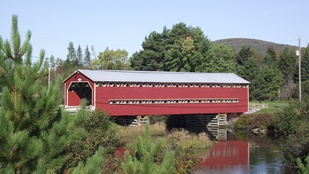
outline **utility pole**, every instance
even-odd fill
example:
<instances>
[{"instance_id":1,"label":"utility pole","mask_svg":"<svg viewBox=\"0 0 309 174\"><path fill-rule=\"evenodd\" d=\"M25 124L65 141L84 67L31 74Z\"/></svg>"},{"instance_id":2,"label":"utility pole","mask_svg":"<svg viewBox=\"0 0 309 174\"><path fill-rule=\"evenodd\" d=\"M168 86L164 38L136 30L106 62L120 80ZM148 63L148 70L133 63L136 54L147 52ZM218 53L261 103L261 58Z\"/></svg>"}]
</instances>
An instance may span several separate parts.
<instances>
[{"instance_id":1,"label":"utility pole","mask_svg":"<svg viewBox=\"0 0 309 174\"><path fill-rule=\"evenodd\" d=\"M301 103L301 44L300 46L301 42L301 38L299 36L298 41L298 45L299 47L296 53L298 53L299 59L299 100Z\"/></svg>"}]
</instances>

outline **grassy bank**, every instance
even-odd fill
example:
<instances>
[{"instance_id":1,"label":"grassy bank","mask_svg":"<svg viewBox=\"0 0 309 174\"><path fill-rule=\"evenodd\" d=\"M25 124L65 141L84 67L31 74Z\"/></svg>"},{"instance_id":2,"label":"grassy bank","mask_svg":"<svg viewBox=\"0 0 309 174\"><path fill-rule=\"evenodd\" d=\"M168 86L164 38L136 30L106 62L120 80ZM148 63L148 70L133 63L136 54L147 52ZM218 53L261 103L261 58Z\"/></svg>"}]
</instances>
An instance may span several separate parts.
<instances>
[{"instance_id":1,"label":"grassy bank","mask_svg":"<svg viewBox=\"0 0 309 174\"><path fill-rule=\"evenodd\" d=\"M274 113L278 112L288 105L289 102L287 101L264 101L260 102L256 101L250 101L249 106L251 108L255 108L253 107L260 108L261 108L261 110L255 113Z\"/></svg>"},{"instance_id":2,"label":"grassy bank","mask_svg":"<svg viewBox=\"0 0 309 174\"><path fill-rule=\"evenodd\" d=\"M277 113L281 111L286 107L288 106L289 101L261 101L263 102L255 101L251 101L249 104L250 109L260 109L259 111L249 114L245 114L241 115L233 126L234 129L249 131L256 130L264 132L267 132L273 125L272 121L276 113Z\"/></svg>"},{"instance_id":3,"label":"grassy bank","mask_svg":"<svg viewBox=\"0 0 309 174\"><path fill-rule=\"evenodd\" d=\"M190 173L195 165L199 163L199 157L204 156L211 147L212 147L213 143L208 137L208 135L204 133L197 134L193 134L184 129L178 130L166 131L166 125L162 123L157 123L150 126L150 130L152 142L156 142L160 139L162 143L163 151L167 153L172 151L175 152L175 157L177 168L177 173L181 174ZM117 134L120 138L123 144L124 149L128 150L132 155L136 151L137 141L137 136L145 137L146 130L145 126L141 126L129 127L118 126Z\"/></svg>"}]
</instances>

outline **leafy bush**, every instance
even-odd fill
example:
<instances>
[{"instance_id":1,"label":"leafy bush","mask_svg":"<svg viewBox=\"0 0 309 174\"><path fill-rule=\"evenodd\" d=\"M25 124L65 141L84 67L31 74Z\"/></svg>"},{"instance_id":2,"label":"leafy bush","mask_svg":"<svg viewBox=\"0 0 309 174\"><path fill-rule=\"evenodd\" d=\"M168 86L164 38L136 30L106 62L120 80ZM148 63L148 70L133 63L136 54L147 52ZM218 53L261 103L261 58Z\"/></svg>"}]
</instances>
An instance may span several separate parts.
<instances>
[{"instance_id":1,"label":"leafy bush","mask_svg":"<svg viewBox=\"0 0 309 174\"><path fill-rule=\"evenodd\" d=\"M180 174L184 174L192 172L193 167L198 163L198 158L196 157L200 157L202 152L204 152L213 145L211 140L208 138L207 134L203 133L198 134L198 135L190 133L187 131L182 129L180 130L174 130L167 135L166 134L165 140L166 148L172 150L176 152L176 160L178 168L177 169L176 173Z\"/></svg>"},{"instance_id":2,"label":"leafy bush","mask_svg":"<svg viewBox=\"0 0 309 174\"><path fill-rule=\"evenodd\" d=\"M304 122L308 121L308 117L307 113L309 110L309 105L304 102L300 103L296 101L290 103L288 107L285 107L282 111L275 115L273 121L274 130L277 134L281 134L286 135L297 133L296 132L300 124Z\"/></svg>"},{"instance_id":3,"label":"leafy bush","mask_svg":"<svg viewBox=\"0 0 309 174\"><path fill-rule=\"evenodd\" d=\"M272 123L276 134L284 139L285 143L282 145L282 149L283 155L287 163L291 165L296 165L296 159L301 159L299 160L304 161L309 154L309 101L307 97L304 97L302 102L296 101L291 102L287 107L283 109L283 111L275 115Z\"/></svg>"},{"instance_id":4,"label":"leafy bush","mask_svg":"<svg viewBox=\"0 0 309 174\"><path fill-rule=\"evenodd\" d=\"M67 168L73 167L77 165L81 160L85 163L88 157L94 155L99 146L104 147L105 154L109 154L113 153L115 148L119 145L119 139L116 135L116 131L112 125L111 119L108 115L101 111L97 110L93 112L84 111L80 114L84 114L88 118L81 126L86 130L86 134L81 141L76 141L70 144L67 154Z\"/></svg>"},{"instance_id":5,"label":"leafy bush","mask_svg":"<svg viewBox=\"0 0 309 174\"><path fill-rule=\"evenodd\" d=\"M234 129L241 130L247 130L248 126L250 122L250 116L252 116L248 114L244 114L240 116L239 116L237 120L233 126Z\"/></svg>"},{"instance_id":6,"label":"leafy bush","mask_svg":"<svg viewBox=\"0 0 309 174\"><path fill-rule=\"evenodd\" d=\"M261 129L267 130L271 125L272 121L272 115L267 113L263 113L259 114L244 114L239 117L233 126L234 126L234 129L239 130L248 130L250 131L256 128Z\"/></svg>"}]
</instances>

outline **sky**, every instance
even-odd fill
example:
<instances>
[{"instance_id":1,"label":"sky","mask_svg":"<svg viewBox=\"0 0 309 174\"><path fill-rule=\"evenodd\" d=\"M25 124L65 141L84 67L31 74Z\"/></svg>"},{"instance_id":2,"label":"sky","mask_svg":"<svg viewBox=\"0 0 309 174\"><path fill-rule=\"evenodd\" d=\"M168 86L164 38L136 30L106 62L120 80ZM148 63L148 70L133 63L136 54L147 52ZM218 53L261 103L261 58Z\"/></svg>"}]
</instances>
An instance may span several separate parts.
<instances>
[{"instance_id":1,"label":"sky","mask_svg":"<svg viewBox=\"0 0 309 174\"><path fill-rule=\"evenodd\" d=\"M55 0L51 1L29 0L25 1L11 0L1 0L0 11L0 36L4 39L9 39L11 31L11 23L12 15L18 15L19 30L23 40L27 31L30 30L32 34L31 42L33 47L33 58L38 57L41 49L45 50L45 56L49 58L52 54L56 58L66 59L69 50L67 50L69 42L73 43L76 49L80 45L83 52L88 44L89 49L93 46L97 55L108 47L110 49L122 49L128 51L129 56L142 49L141 44L150 33L154 31L162 33L164 26L171 30L173 25L182 22L189 26L201 28L205 36L212 41L229 38L250 38L263 40L283 44L298 45L298 38L301 38L301 46L306 46L309 42L309 0L303 0L201 0L150 0L146 1L138 0L115 0L111 1L97 0Z\"/></svg>"}]
</instances>

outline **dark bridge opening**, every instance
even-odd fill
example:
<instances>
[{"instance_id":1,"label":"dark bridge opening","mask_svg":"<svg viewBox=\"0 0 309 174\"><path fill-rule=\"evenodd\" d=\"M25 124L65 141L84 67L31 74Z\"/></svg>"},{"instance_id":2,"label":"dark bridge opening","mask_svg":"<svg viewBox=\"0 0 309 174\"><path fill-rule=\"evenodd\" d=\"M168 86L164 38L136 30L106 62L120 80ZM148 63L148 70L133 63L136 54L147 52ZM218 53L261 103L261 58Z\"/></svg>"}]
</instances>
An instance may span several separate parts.
<instances>
[{"instance_id":1,"label":"dark bridge opening","mask_svg":"<svg viewBox=\"0 0 309 174\"><path fill-rule=\"evenodd\" d=\"M85 99L86 99L87 103L87 106L92 104L92 90L89 84L90 83L84 82L76 82L72 83L69 89L69 91L74 91L78 96L80 100Z\"/></svg>"}]
</instances>

